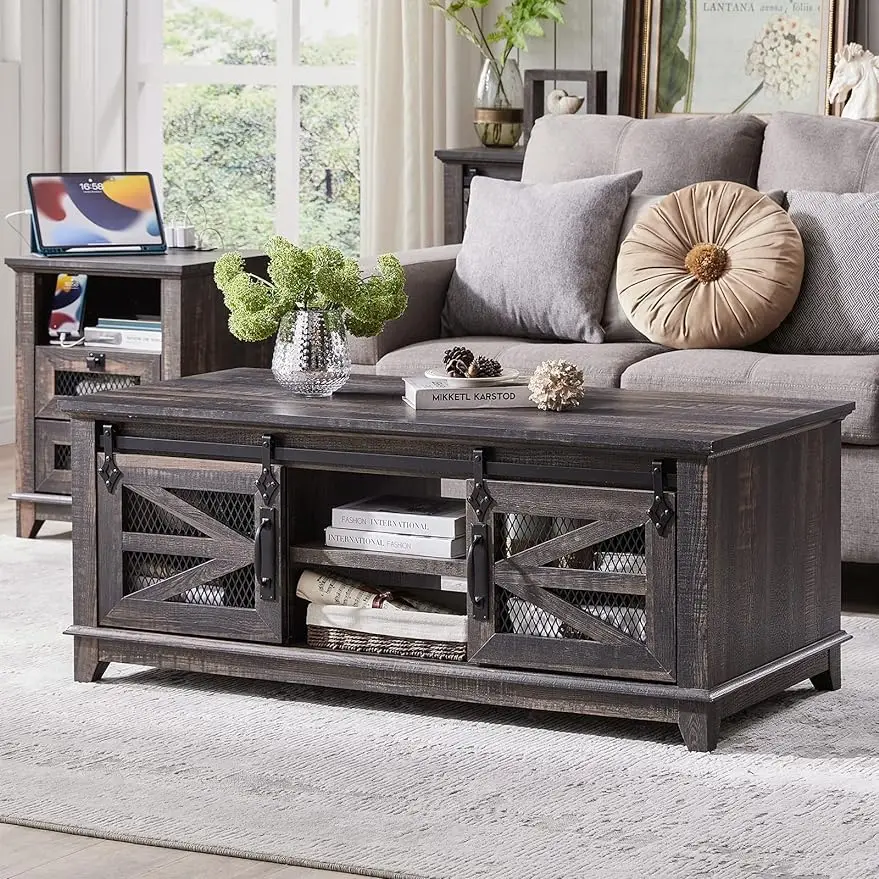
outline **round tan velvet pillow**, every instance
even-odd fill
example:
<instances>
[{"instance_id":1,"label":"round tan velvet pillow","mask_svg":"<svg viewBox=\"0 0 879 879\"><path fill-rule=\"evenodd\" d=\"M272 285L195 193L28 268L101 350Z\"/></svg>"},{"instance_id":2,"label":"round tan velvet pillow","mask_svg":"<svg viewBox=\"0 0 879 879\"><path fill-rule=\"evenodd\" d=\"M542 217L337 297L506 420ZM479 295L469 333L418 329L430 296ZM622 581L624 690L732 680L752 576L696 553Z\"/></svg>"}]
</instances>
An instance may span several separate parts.
<instances>
[{"instance_id":1,"label":"round tan velvet pillow","mask_svg":"<svg viewBox=\"0 0 879 879\"><path fill-rule=\"evenodd\" d=\"M651 208L633 228L621 246L617 267L617 288L621 304L631 323L652 341L673 348L733 348L751 345L773 332L794 307L802 283L805 252L799 232L785 210L767 196L738 183L712 182L693 185L667 196Z\"/></svg>"}]
</instances>

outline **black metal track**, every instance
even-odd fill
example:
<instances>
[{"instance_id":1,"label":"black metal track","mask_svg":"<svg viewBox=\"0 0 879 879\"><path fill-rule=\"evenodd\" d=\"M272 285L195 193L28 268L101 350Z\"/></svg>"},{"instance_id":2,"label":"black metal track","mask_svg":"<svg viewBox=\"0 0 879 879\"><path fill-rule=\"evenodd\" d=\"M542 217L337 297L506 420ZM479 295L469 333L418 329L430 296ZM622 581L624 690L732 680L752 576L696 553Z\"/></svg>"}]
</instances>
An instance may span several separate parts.
<instances>
[{"instance_id":1,"label":"black metal track","mask_svg":"<svg viewBox=\"0 0 879 879\"><path fill-rule=\"evenodd\" d=\"M472 477L473 467L471 460L462 460L331 450L319 450L273 447L271 457L272 463L292 467L385 471L438 478L465 479ZM485 478L493 479L597 485L642 490L653 490L651 471L606 470L510 463L491 461L490 452L485 461ZM117 453L168 455L178 457L261 463L264 458L264 447L260 445L240 444L126 436L116 434L114 438L114 448ZM666 472L666 489L675 489L675 474Z\"/></svg>"}]
</instances>

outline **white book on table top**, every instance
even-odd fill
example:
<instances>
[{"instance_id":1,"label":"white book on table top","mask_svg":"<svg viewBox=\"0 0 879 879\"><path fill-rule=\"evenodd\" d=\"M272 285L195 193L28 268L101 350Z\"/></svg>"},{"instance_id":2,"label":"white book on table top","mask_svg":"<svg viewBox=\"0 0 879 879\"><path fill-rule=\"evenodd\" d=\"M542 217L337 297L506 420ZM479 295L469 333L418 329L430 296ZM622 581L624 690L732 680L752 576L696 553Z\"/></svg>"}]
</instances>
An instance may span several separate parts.
<instances>
[{"instance_id":1,"label":"white book on table top","mask_svg":"<svg viewBox=\"0 0 879 879\"><path fill-rule=\"evenodd\" d=\"M415 376L404 379L405 392L402 400L413 409L473 409L496 408L528 408L536 406L530 399L530 391L527 384L520 380L516 382L492 384L476 384L468 386L453 386L445 380Z\"/></svg>"}]
</instances>

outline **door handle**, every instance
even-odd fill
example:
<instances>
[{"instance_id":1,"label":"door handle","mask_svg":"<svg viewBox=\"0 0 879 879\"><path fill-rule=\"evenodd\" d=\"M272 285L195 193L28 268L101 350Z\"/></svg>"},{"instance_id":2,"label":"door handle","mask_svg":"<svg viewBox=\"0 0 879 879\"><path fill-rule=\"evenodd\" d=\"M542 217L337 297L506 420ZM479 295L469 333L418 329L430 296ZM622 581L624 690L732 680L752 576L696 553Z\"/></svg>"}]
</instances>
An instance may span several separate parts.
<instances>
[{"instance_id":1,"label":"door handle","mask_svg":"<svg viewBox=\"0 0 879 879\"><path fill-rule=\"evenodd\" d=\"M488 619L489 588L488 553L488 548L485 530L486 526L481 523L473 523L472 528L471 542L467 557L467 576L468 590L472 606L472 614L475 619L484 621Z\"/></svg>"},{"instance_id":2,"label":"door handle","mask_svg":"<svg viewBox=\"0 0 879 879\"><path fill-rule=\"evenodd\" d=\"M262 508L260 512L259 521L254 540L254 563L255 584L261 600L266 601L272 601L276 600L275 510L271 508Z\"/></svg>"}]
</instances>

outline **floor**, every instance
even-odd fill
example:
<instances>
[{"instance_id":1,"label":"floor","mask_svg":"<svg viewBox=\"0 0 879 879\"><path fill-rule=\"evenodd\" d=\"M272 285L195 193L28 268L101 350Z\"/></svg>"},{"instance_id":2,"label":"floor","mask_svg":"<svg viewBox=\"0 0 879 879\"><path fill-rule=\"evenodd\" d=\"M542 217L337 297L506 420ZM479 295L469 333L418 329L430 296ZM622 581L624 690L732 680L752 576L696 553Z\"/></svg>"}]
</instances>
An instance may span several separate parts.
<instances>
[{"instance_id":1,"label":"floor","mask_svg":"<svg viewBox=\"0 0 879 879\"><path fill-rule=\"evenodd\" d=\"M136 879L332 879L337 876L354 878L352 874L331 872L146 846L136 845L0 824L0 879ZM14 446L0 446L0 534L15 536L15 507L6 498L14 488ZM70 533L70 524L47 522L40 533L40 539L64 537Z\"/></svg>"}]
</instances>

